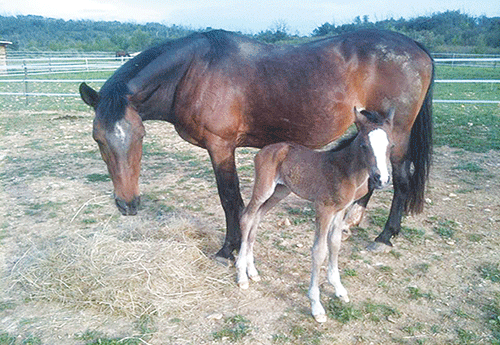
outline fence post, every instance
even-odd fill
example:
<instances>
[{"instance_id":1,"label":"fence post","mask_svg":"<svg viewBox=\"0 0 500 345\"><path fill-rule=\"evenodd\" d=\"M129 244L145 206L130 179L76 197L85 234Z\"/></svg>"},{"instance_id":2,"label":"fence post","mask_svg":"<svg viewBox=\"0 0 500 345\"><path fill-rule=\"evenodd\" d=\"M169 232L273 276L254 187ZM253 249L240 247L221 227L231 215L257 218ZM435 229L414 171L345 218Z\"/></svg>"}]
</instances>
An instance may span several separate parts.
<instances>
[{"instance_id":1,"label":"fence post","mask_svg":"<svg viewBox=\"0 0 500 345\"><path fill-rule=\"evenodd\" d=\"M28 95L28 69L25 61L23 61L24 73L24 86L25 100L27 106L29 104Z\"/></svg>"}]
</instances>

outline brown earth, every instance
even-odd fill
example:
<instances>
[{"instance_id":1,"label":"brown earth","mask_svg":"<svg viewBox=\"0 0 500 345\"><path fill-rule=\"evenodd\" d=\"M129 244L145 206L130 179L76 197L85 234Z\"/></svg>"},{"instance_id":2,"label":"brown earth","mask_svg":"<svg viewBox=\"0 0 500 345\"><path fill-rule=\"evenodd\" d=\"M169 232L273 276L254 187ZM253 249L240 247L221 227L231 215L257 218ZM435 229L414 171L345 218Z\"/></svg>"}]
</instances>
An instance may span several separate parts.
<instances>
[{"instance_id":1,"label":"brown earth","mask_svg":"<svg viewBox=\"0 0 500 345\"><path fill-rule=\"evenodd\" d=\"M480 154L444 147L436 148L425 210L421 215L405 217L403 233L393 241L394 247L390 253L372 253L364 249L380 231L387 216L392 194L391 190L377 192L369 205L366 220L343 245L340 261L343 282L352 300L347 306L336 302L333 289L323 278L322 298L330 314L326 324L317 324L310 315L307 292L314 217L309 203L291 195L265 217L261 224L255 251L257 267L263 279L243 292L235 285L235 267L222 265L212 257L222 244L224 219L207 153L181 140L169 124L148 122L141 181L142 207L137 217L122 217L112 201L112 186L91 136L92 115L88 113L14 113L0 114L0 173L2 182L0 212L0 344L62 344L87 344L98 339L121 339L124 344L191 344L218 343L267 344L474 344L493 342L486 309L500 296L500 284L487 276L484 272L498 272L500 259L500 152ZM255 149L239 149L238 162L243 197L248 201L253 179L252 160Z\"/></svg>"}]
</instances>

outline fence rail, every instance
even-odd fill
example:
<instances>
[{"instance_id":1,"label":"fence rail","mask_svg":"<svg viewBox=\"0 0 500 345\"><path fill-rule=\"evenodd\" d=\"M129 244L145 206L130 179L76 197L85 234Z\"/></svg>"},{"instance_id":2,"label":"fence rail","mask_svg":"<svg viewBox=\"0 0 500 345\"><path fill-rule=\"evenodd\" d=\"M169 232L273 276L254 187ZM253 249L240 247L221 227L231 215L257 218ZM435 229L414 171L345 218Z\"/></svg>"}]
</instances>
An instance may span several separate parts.
<instances>
[{"instance_id":1,"label":"fence rail","mask_svg":"<svg viewBox=\"0 0 500 345\"><path fill-rule=\"evenodd\" d=\"M11 96L34 97L80 97L79 93L63 92L29 92L29 85L50 83L69 84L79 84L83 82L99 84L105 83L106 79L84 78L60 79L40 79L45 75L55 75L64 73L66 76L75 73L112 72L128 61L130 57L115 57L107 55L97 55L85 56L63 57L23 58L7 59L7 66L0 66L0 84L24 84L24 91L10 91L0 92L0 96ZM500 67L500 57L492 57L475 58L471 57L458 57L447 58L438 57L434 59L437 65L462 66L466 63L479 67ZM438 79L435 83L498 84L500 80L494 79ZM500 100L453 100L433 99L437 103L489 104L500 104Z\"/></svg>"}]
</instances>

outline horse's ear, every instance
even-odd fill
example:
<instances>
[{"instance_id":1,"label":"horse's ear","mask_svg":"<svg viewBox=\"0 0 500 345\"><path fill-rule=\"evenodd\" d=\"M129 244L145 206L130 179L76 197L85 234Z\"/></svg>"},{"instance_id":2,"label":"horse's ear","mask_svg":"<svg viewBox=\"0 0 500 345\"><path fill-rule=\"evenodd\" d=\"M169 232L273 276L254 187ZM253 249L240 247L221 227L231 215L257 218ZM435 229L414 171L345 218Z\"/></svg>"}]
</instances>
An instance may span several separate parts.
<instances>
[{"instance_id":1,"label":"horse's ear","mask_svg":"<svg viewBox=\"0 0 500 345\"><path fill-rule=\"evenodd\" d=\"M99 96L98 92L97 92L85 83L82 83L79 88L80 94L83 101L88 105L94 108L95 109L96 108L99 101Z\"/></svg>"}]
</instances>

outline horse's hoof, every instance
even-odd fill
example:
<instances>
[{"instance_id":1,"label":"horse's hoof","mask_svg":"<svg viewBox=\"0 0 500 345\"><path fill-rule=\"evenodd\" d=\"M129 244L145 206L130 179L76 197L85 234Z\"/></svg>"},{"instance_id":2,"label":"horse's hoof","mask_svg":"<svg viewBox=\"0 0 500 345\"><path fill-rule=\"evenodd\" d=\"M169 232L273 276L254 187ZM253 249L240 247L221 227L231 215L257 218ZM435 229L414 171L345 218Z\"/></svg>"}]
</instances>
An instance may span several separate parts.
<instances>
[{"instance_id":1,"label":"horse's hoof","mask_svg":"<svg viewBox=\"0 0 500 345\"><path fill-rule=\"evenodd\" d=\"M256 275L252 276L249 276L250 279L255 282L260 282L261 280L261 279L260 275Z\"/></svg>"},{"instance_id":2,"label":"horse's hoof","mask_svg":"<svg viewBox=\"0 0 500 345\"><path fill-rule=\"evenodd\" d=\"M215 259L215 261L220 264L226 267L232 266L231 265L233 261L231 259L225 258L221 256L217 256L216 254Z\"/></svg>"},{"instance_id":3,"label":"horse's hoof","mask_svg":"<svg viewBox=\"0 0 500 345\"><path fill-rule=\"evenodd\" d=\"M235 258L231 251L224 247L223 246L215 255L217 260L222 259L233 261L235 260Z\"/></svg>"},{"instance_id":4,"label":"horse's hoof","mask_svg":"<svg viewBox=\"0 0 500 345\"><path fill-rule=\"evenodd\" d=\"M387 253L391 251L392 250L392 246L379 242L372 242L367 248L368 251L376 253Z\"/></svg>"},{"instance_id":5,"label":"horse's hoof","mask_svg":"<svg viewBox=\"0 0 500 345\"><path fill-rule=\"evenodd\" d=\"M249 282L247 281L243 281L245 282L238 282L238 283L240 290L247 290L249 287Z\"/></svg>"},{"instance_id":6,"label":"horse's hoof","mask_svg":"<svg viewBox=\"0 0 500 345\"><path fill-rule=\"evenodd\" d=\"M321 323L323 323L327 321L327 316L324 314L320 314L318 315L313 315L314 318L316 322Z\"/></svg>"}]
</instances>

